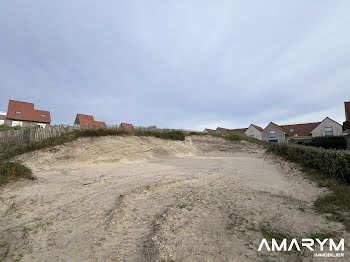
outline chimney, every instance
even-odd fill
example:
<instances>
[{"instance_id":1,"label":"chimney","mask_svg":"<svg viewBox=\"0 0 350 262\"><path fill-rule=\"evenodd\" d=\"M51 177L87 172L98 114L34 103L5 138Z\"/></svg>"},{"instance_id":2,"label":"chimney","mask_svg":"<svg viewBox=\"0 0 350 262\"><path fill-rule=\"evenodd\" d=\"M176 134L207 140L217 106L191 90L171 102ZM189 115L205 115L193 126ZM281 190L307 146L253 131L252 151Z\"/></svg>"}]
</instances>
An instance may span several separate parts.
<instances>
[{"instance_id":1,"label":"chimney","mask_svg":"<svg viewBox=\"0 0 350 262\"><path fill-rule=\"evenodd\" d=\"M346 121L349 122L350 120L350 102L344 102L345 106L345 113Z\"/></svg>"}]
</instances>

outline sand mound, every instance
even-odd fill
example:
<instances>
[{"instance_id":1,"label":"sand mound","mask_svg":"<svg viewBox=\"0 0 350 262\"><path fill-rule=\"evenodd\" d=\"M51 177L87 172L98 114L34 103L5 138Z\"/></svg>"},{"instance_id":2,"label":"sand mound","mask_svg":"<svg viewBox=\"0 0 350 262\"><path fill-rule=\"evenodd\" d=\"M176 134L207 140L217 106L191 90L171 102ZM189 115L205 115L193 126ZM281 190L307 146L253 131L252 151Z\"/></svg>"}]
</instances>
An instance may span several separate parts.
<instances>
[{"instance_id":1,"label":"sand mound","mask_svg":"<svg viewBox=\"0 0 350 262\"><path fill-rule=\"evenodd\" d=\"M51 168L53 165L57 167L65 167L72 164L77 164L116 163L122 163L122 164L149 160L153 158L166 158L174 156L181 157L200 155L226 155L253 149L258 147L254 145L242 142L232 143L225 143L225 140L221 138L198 136L187 137L185 141L178 141L158 139L153 137L134 137L108 136L106 137L101 137L81 138L71 143L57 146L40 151L33 152L17 158L19 161L23 161L31 167L40 166L41 169Z\"/></svg>"},{"instance_id":2,"label":"sand mound","mask_svg":"<svg viewBox=\"0 0 350 262\"><path fill-rule=\"evenodd\" d=\"M312 207L314 200L325 192L308 181L295 166L268 155L258 146L244 142L231 142L208 136L192 136L183 141L170 141L146 137L115 137L83 138L72 143L24 155L17 158L33 168L37 181L19 181L0 189L0 256L0 261L12 261L20 259L24 261L309 261L312 256L311 252L299 253L273 253L256 251L263 236L260 230L262 225L287 235L299 238L306 237L314 233L331 233L345 238L345 243L350 242L342 224L328 221L325 217L315 213Z\"/></svg>"}]
</instances>

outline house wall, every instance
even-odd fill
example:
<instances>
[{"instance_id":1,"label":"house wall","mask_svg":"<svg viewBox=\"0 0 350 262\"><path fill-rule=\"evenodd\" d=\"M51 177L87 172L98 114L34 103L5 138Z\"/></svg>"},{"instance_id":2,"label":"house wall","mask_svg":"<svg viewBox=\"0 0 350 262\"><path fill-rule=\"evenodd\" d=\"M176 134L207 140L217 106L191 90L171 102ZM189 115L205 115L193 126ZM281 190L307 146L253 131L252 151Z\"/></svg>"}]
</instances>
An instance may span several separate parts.
<instances>
[{"instance_id":1,"label":"house wall","mask_svg":"<svg viewBox=\"0 0 350 262\"><path fill-rule=\"evenodd\" d=\"M41 127L45 127L51 125L47 123L41 123L29 121L13 120L9 119L5 119L5 123L4 124L8 126L13 126L30 127L35 127L40 125Z\"/></svg>"},{"instance_id":2,"label":"house wall","mask_svg":"<svg viewBox=\"0 0 350 262\"><path fill-rule=\"evenodd\" d=\"M0 125L4 125L5 124L6 116L4 115L0 115Z\"/></svg>"},{"instance_id":3,"label":"house wall","mask_svg":"<svg viewBox=\"0 0 350 262\"><path fill-rule=\"evenodd\" d=\"M327 118L319 124L312 132L312 137L318 137L325 136L325 127L333 127L333 132L334 136L341 136L343 132L342 130L342 126L338 123L332 120L332 119Z\"/></svg>"},{"instance_id":4,"label":"house wall","mask_svg":"<svg viewBox=\"0 0 350 262\"><path fill-rule=\"evenodd\" d=\"M286 141L285 137L285 133L281 129L274 125L275 124L270 123L262 132L262 140L267 141L270 139L278 139L278 142L284 142ZM270 131L272 131L273 129L276 133L276 137L274 138L270 138Z\"/></svg>"},{"instance_id":5,"label":"house wall","mask_svg":"<svg viewBox=\"0 0 350 262\"><path fill-rule=\"evenodd\" d=\"M262 132L257 129L253 126L251 125L245 132L246 135L249 136L250 136L250 133L253 132L254 134L254 138L259 139L257 140L262 140Z\"/></svg>"}]
</instances>

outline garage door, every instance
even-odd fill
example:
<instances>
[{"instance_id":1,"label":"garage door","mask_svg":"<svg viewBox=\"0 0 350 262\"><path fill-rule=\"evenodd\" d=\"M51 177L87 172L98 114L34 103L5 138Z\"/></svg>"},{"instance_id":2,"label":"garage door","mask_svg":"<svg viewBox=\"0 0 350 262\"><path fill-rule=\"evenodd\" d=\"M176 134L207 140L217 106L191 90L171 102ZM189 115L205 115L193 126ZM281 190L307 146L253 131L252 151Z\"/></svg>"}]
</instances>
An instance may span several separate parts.
<instances>
[{"instance_id":1,"label":"garage door","mask_svg":"<svg viewBox=\"0 0 350 262\"><path fill-rule=\"evenodd\" d=\"M278 139L269 139L268 142L273 143L278 143Z\"/></svg>"}]
</instances>

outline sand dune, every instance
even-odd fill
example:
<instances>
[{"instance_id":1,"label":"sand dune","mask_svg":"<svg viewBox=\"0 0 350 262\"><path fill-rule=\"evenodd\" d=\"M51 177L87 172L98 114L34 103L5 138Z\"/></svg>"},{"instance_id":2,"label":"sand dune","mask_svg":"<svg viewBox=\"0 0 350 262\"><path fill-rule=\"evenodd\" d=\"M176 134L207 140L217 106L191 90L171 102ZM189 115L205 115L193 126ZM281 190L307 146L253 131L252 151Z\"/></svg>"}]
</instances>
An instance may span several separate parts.
<instances>
[{"instance_id":1,"label":"sand dune","mask_svg":"<svg viewBox=\"0 0 350 262\"><path fill-rule=\"evenodd\" d=\"M256 145L245 142L228 142L220 138L193 136L183 141L170 141L147 137L115 137L83 138L72 143L21 156L17 159L33 169L37 181L19 181L0 189L0 237L6 245L0 245L0 261L12 261L19 257L23 261L304 261L311 261L311 254L257 252L262 237L259 227L265 225L292 236L305 237L316 232L331 232L339 234L349 240L341 224L328 222L325 217L315 213L312 208L313 201L325 192L308 181L295 166L275 158Z\"/></svg>"}]
</instances>

